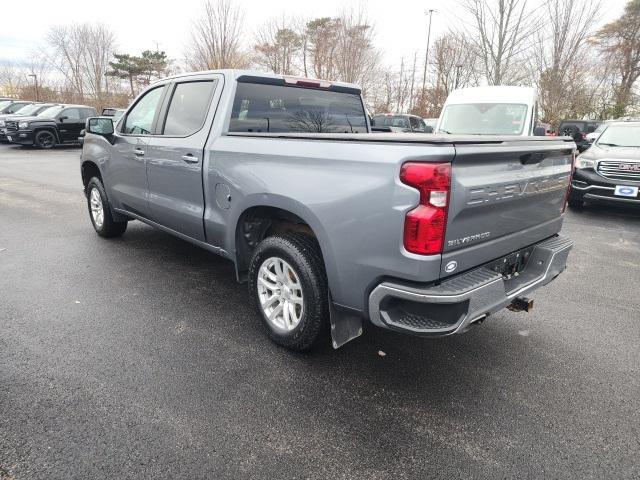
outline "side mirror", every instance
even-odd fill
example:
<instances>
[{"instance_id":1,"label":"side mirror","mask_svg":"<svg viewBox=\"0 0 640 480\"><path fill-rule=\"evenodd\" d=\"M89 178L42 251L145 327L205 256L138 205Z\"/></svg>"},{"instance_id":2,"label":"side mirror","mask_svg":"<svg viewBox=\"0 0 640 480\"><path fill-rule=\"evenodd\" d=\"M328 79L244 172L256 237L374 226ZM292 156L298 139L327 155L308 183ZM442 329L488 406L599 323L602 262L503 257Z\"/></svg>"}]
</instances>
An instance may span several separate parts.
<instances>
[{"instance_id":1,"label":"side mirror","mask_svg":"<svg viewBox=\"0 0 640 480\"><path fill-rule=\"evenodd\" d=\"M533 136L545 136L546 132L546 131L545 127L539 126L538 126L534 128Z\"/></svg>"},{"instance_id":2,"label":"side mirror","mask_svg":"<svg viewBox=\"0 0 640 480\"><path fill-rule=\"evenodd\" d=\"M111 118L99 117L93 117L86 120L86 133L96 134L102 136L108 136L113 135L114 131L114 126Z\"/></svg>"},{"instance_id":3,"label":"side mirror","mask_svg":"<svg viewBox=\"0 0 640 480\"><path fill-rule=\"evenodd\" d=\"M61 122L65 122L63 121L69 118L66 116L61 116L60 118L59 116L59 121Z\"/></svg>"}]
</instances>

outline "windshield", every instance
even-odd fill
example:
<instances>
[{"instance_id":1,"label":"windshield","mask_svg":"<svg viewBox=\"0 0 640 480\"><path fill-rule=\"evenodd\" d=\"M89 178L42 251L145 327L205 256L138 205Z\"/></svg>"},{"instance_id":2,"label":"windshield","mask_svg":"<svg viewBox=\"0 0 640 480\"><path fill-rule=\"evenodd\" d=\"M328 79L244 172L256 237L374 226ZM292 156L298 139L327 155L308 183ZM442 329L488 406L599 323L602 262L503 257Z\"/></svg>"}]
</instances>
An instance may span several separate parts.
<instances>
[{"instance_id":1,"label":"windshield","mask_svg":"<svg viewBox=\"0 0 640 480\"><path fill-rule=\"evenodd\" d=\"M410 127L409 120L406 116L396 115L377 115L372 118L372 126L381 127L393 127L409 129Z\"/></svg>"},{"instance_id":2,"label":"windshield","mask_svg":"<svg viewBox=\"0 0 640 480\"><path fill-rule=\"evenodd\" d=\"M38 114L36 115L39 117L50 118L54 118L57 114L61 112L64 107L65 106L53 106L44 110Z\"/></svg>"},{"instance_id":3,"label":"windshield","mask_svg":"<svg viewBox=\"0 0 640 480\"><path fill-rule=\"evenodd\" d=\"M37 104L28 104L21 108L15 112L16 114L25 116L34 114L40 107L41 109L41 105Z\"/></svg>"},{"instance_id":4,"label":"windshield","mask_svg":"<svg viewBox=\"0 0 640 480\"><path fill-rule=\"evenodd\" d=\"M602 123L604 124L601 124L595 129L593 133L598 133L598 134L602 132L606 129L607 125L607 124Z\"/></svg>"},{"instance_id":5,"label":"windshield","mask_svg":"<svg viewBox=\"0 0 640 480\"><path fill-rule=\"evenodd\" d=\"M598 139L597 144L601 146L618 147L640 147L640 124L628 125L612 125L608 126Z\"/></svg>"},{"instance_id":6,"label":"windshield","mask_svg":"<svg viewBox=\"0 0 640 480\"><path fill-rule=\"evenodd\" d=\"M527 105L523 104L491 103L475 103L471 104L457 104L449 105L445 108L441 123L438 130L443 133L460 134L510 135L520 135L524 128L527 112Z\"/></svg>"},{"instance_id":7,"label":"windshield","mask_svg":"<svg viewBox=\"0 0 640 480\"><path fill-rule=\"evenodd\" d=\"M12 103L11 101L0 101L0 110L4 109L4 108Z\"/></svg>"}]
</instances>

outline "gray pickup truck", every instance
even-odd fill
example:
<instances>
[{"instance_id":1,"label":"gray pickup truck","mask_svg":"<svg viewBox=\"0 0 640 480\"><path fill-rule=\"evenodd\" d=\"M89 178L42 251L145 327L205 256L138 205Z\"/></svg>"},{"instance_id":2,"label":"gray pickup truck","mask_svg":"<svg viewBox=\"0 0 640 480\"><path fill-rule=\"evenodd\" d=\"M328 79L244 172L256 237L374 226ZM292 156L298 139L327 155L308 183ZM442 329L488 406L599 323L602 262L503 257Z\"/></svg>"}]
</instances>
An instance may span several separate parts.
<instances>
[{"instance_id":1,"label":"gray pickup truck","mask_svg":"<svg viewBox=\"0 0 640 480\"><path fill-rule=\"evenodd\" d=\"M502 137L372 133L359 89L355 85L228 70L182 75L157 82L139 96L116 125L106 117L88 119L81 161L81 173L92 225L102 238L123 235L130 220L142 221L234 261L238 281L248 281L250 297L272 340L293 350L305 350L330 333L334 349L360 335L366 318L379 327L432 338L464 332L500 309L527 310L533 305L526 295L552 280L564 270L572 241L560 235L576 145L568 139L544 137Z\"/></svg>"}]
</instances>

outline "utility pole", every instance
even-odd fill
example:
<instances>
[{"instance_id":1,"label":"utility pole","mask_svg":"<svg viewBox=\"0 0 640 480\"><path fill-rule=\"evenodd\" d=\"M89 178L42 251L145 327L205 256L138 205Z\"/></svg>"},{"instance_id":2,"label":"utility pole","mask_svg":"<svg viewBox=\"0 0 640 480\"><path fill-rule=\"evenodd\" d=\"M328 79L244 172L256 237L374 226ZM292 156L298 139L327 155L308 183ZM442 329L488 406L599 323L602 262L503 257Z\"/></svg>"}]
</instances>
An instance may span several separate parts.
<instances>
[{"instance_id":1,"label":"utility pole","mask_svg":"<svg viewBox=\"0 0 640 480\"><path fill-rule=\"evenodd\" d=\"M403 87L404 65L404 57L402 57L401 63L400 74L400 78L398 86L397 99L397 107L396 112L399 113L403 113L402 110L402 104L404 103L403 92Z\"/></svg>"},{"instance_id":2,"label":"utility pole","mask_svg":"<svg viewBox=\"0 0 640 480\"><path fill-rule=\"evenodd\" d=\"M428 28L427 43L425 56L423 76L422 83L422 87L421 98L424 99L426 84L427 69L430 40L430 36L432 19L432 15L435 9L431 9L425 12L429 17Z\"/></svg>"},{"instance_id":3,"label":"utility pole","mask_svg":"<svg viewBox=\"0 0 640 480\"><path fill-rule=\"evenodd\" d=\"M459 77L462 66L461 64L457 64L456 67L456 71L455 84L454 89L457 89L459 84Z\"/></svg>"},{"instance_id":4,"label":"utility pole","mask_svg":"<svg viewBox=\"0 0 640 480\"><path fill-rule=\"evenodd\" d=\"M411 83L409 101L409 112L411 112L413 108L414 100L414 94L415 78L416 72L417 54L417 50L414 54L412 73L411 79Z\"/></svg>"},{"instance_id":5,"label":"utility pole","mask_svg":"<svg viewBox=\"0 0 640 480\"><path fill-rule=\"evenodd\" d=\"M37 79L37 75L35 74L30 74L27 76L35 78L34 79L35 87L35 99L37 103L39 100L39 95Z\"/></svg>"}]
</instances>

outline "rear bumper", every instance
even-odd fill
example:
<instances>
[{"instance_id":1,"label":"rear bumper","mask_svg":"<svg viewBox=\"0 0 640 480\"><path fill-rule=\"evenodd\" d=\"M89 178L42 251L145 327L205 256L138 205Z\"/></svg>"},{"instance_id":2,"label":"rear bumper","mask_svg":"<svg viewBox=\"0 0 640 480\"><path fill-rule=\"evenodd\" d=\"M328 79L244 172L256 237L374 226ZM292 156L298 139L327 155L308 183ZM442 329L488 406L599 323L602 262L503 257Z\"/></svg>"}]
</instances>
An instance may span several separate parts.
<instances>
[{"instance_id":1,"label":"rear bumper","mask_svg":"<svg viewBox=\"0 0 640 480\"><path fill-rule=\"evenodd\" d=\"M550 282L565 269L568 255L573 243L568 237L556 236L535 245L525 267L519 274L505 280L502 275L484 266L446 280L439 285L426 287L414 286L392 282L384 282L375 287L369 296L369 315L372 323L381 327L413 334L433 337L446 336L463 332L473 323L511 304L515 298L525 295Z\"/></svg>"}]
</instances>

